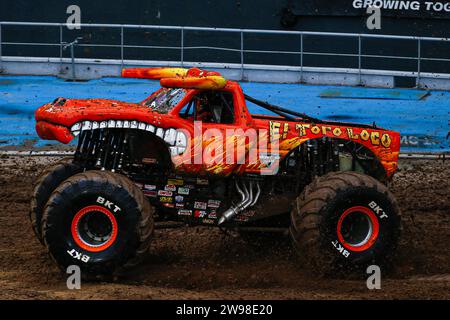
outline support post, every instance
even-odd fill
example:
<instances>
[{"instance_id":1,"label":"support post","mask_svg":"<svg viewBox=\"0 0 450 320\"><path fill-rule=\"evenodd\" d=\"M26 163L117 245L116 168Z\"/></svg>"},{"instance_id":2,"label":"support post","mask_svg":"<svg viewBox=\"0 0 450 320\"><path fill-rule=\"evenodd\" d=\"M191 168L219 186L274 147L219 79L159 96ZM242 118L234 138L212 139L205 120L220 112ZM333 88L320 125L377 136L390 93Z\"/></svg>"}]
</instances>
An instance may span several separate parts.
<instances>
[{"instance_id":1,"label":"support post","mask_svg":"<svg viewBox=\"0 0 450 320\"><path fill-rule=\"evenodd\" d=\"M244 79L244 34L242 30L240 32L240 51L241 69L241 81L245 80Z\"/></svg>"},{"instance_id":2,"label":"support post","mask_svg":"<svg viewBox=\"0 0 450 320\"><path fill-rule=\"evenodd\" d=\"M4 72L3 71L2 50L2 26L0 22L0 73Z\"/></svg>"},{"instance_id":3,"label":"support post","mask_svg":"<svg viewBox=\"0 0 450 320\"><path fill-rule=\"evenodd\" d=\"M122 24L120 31L121 33L121 48L120 46L121 50L121 69L123 69L124 65L124 28Z\"/></svg>"},{"instance_id":4,"label":"support post","mask_svg":"<svg viewBox=\"0 0 450 320\"><path fill-rule=\"evenodd\" d=\"M361 87L362 83L362 76L361 72L362 64L361 59L362 51L361 47L362 47L361 41L362 43L361 35L359 35L358 38L358 82Z\"/></svg>"},{"instance_id":5,"label":"support post","mask_svg":"<svg viewBox=\"0 0 450 320\"><path fill-rule=\"evenodd\" d=\"M300 83L303 83L303 51L303 33L301 33L300 36Z\"/></svg>"},{"instance_id":6,"label":"support post","mask_svg":"<svg viewBox=\"0 0 450 320\"><path fill-rule=\"evenodd\" d=\"M182 68L184 65L184 29L182 26L181 31L181 41L180 45L181 49L180 55L181 65Z\"/></svg>"},{"instance_id":7,"label":"support post","mask_svg":"<svg viewBox=\"0 0 450 320\"><path fill-rule=\"evenodd\" d=\"M422 40L418 39L418 47L417 64L417 72L416 83L416 87L418 88L420 87L420 83L421 65L421 41Z\"/></svg>"}]
</instances>

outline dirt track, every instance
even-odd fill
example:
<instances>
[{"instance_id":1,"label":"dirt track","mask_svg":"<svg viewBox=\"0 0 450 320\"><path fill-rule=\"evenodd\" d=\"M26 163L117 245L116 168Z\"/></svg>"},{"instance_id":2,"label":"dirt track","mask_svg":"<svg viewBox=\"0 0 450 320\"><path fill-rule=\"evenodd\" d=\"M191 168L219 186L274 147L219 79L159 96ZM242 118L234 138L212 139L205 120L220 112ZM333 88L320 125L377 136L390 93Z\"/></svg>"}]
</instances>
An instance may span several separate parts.
<instances>
[{"instance_id":1,"label":"dirt track","mask_svg":"<svg viewBox=\"0 0 450 320\"><path fill-rule=\"evenodd\" d=\"M414 161L402 163L402 170L397 174L392 188L400 204L404 220L404 229L395 273L382 278L382 289L369 291L366 287L365 280L352 280L324 279L306 273L296 263L287 241L280 241L275 245L256 248L247 246L242 239L225 235L216 229L188 228L156 231L154 241L148 259L132 273L112 283L82 283L82 290L67 290L65 279L34 236L28 218L29 199L33 180L46 164L58 160L39 157L33 158L4 158L0 159L0 289L0 299L63 299L67 298L88 299L302 299L401 299L405 298L450 299L450 214L449 185L450 163L439 161Z\"/></svg>"}]
</instances>

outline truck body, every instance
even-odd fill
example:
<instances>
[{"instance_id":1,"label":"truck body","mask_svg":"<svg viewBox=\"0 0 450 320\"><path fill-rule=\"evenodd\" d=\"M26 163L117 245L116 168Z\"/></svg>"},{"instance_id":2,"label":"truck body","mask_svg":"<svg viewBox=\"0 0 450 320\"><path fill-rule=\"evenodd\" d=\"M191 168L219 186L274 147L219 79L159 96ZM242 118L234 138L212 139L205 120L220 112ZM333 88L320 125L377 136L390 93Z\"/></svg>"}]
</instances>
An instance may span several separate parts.
<instances>
[{"instance_id":1,"label":"truck body","mask_svg":"<svg viewBox=\"0 0 450 320\"><path fill-rule=\"evenodd\" d=\"M140 78L159 79L162 87L138 104L105 99L74 99L58 98L36 110L36 130L41 138L55 140L67 144L77 136L78 142L71 168L76 172L97 172L124 176L136 185L154 209L153 218L156 222L176 221L193 225L203 224L227 229L272 231L289 229L296 239L302 227L292 227L309 219L302 215L301 208L315 203L314 214L323 215L320 210L341 216L340 220L329 219L337 228L337 242L330 241L338 251L347 258L351 251L365 253L379 239L380 219L387 217L379 203L384 200L396 217L397 210L392 199L384 199L386 192L380 192L392 178L396 170L400 145L400 133L369 125L325 121L246 96L237 82L226 80L220 74L197 69L152 68L148 69L124 69L123 76ZM265 109L272 114L251 114L248 109L249 103ZM345 240L350 231L359 228L363 231L355 233L359 240ZM343 204L332 210L332 197L338 197ZM315 188L321 189L311 203L307 196ZM105 202L106 196L97 196L97 203L112 205L114 201ZM72 237L78 239L77 229L73 226ZM108 206L105 214L111 219L113 214ZM362 195L358 188L368 189ZM85 249L85 242L79 240L80 245ZM352 201L362 205L349 206ZM334 181L333 186L327 186L328 181ZM76 214L85 215L83 209ZM366 199L365 193L374 197ZM331 196L328 189L334 192Z\"/></svg>"}]
</instances>

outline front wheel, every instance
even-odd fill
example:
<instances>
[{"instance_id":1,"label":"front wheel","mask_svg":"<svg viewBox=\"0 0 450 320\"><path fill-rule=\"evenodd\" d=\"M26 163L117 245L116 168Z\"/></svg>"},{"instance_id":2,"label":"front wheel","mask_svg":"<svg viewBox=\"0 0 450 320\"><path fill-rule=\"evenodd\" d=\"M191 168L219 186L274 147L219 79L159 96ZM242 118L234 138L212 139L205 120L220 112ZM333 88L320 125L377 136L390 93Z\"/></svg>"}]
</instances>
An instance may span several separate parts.
<instances>
[{"instance_id":1,"label":"front wheel","mask_svg":"<svg viewBox=\"0 0 450 320\"><path fill-rule=\"evenodd\" d=\"M42 222L42 233L49 252L63 270L70 265L78 265L86 278L93 278L111 275L125 267L136 263L148 249L153 231L153 209L139 188L124 176L104 171L88 171L73 176L63 182L52 194L46 205Z\"/></svg>"},{"instance_id":2,"label":"front wheel","mask_svg":"<svg viewBox=\"0 0 450 320\"><path fill-rule=\"evenodd\" d=\"M82 168L73 162L71 158L67 158L49 167L40 175L35 184L32 195L29 216L33 230L38 240L43 244L43 239L41 231L41 222L44 208L49 198L55 189L66 179L82 171Z\"/></svg>"},{"instance_id":3,"label":"front wheel","mask_svg":"<svg viewBox=\"0 0 450 320\"><path fill-rule=\"evenodd\" d=\"M370 176L354 172L336 172L318 178L310 184L296 200L291 213L291 226L290 231L291 237L301 259L306 266L313 270L326 274L340 270L355 270L373 264L381 266L388 266L392 259L397 245L401 227L399 208L393 196L385 186Z\"/></svg>"}]
</instances>

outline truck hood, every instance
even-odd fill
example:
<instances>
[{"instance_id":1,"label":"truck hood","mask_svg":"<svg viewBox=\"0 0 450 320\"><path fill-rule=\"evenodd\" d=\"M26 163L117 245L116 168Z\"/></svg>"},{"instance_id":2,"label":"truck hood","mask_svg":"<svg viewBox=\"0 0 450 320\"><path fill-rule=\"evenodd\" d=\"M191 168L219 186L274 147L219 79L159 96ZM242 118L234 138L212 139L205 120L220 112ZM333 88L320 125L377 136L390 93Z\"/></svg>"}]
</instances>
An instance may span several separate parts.
<instances>
[{"instance_id":1,"label":"truck hood","mask_svg":"<svg viewBox=\"0 0 450 320\"><path fill-rule=\"evenodd\" d=\"M53 140L57 140L63 143L69 143L81 130L111 127L135 128L156 132L158 128L153 125L161 122L161 117L166 115L162 115L153 110L149 107L138 103L129 103L115 100L101 99L73 99L57 98L51 103L46 104L37 109L35 113L36 125L36 130L38 134L42 139Z\"/></svg>"},{"instance_id":2,"label":"truck hood","mask_svg":"<svg viewBox=\"0 0 450 320\"><path fill-rule=\"evenodd\" d=\"M105 120L105 117L109 118L136 119L138 114L140 118L144 114L148 114L149 118L155 113L147 106L135 103L129 103L115 100L99 99L71 99L57 98L51 103L46 104L37 109L35 113L36 121L44 121L69 127L78 122L83 120L100 121Z\"/></svg>"}]
</instances>

